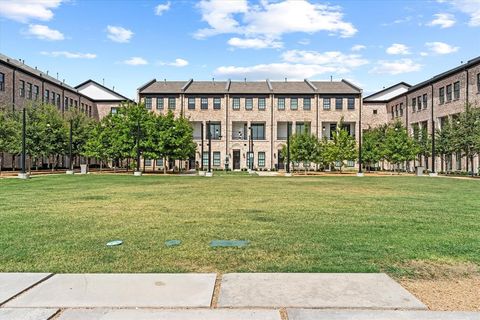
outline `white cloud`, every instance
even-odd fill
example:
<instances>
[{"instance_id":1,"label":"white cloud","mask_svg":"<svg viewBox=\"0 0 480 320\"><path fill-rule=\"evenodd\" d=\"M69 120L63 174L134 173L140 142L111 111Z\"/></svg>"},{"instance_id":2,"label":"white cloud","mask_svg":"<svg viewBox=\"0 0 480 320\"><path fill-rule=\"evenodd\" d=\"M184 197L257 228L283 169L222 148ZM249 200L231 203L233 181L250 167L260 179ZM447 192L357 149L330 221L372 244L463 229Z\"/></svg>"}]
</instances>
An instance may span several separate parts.
<instances>
[{"instance_id":1,"label":"white cloud","mask_svg":"<svg viewBox=\"0 0 480 320\"><path fill-rule=\"evenodd\" d=\"M366 49L366 46L364 45L354 45L351 49L351 51L360 51Z\"/></svg>"},{"instance_id":2,"label":"white cloud","mask_svg":"<svg viewBox=\"0 0 480 320\"><path fill-rule=\"evenodd\" d=\"M367 60L356 54L344 54L338 51L321 52L311 51L294 50L290 50L283 53L282 57L284 61L294 63L298 63L315 65L319 65L327 67L334 67L339 72L347 72L351 68L355 68L363 65L368 64L368 60Z\"/></svg>"},{"instance_id":3,"label":"white cloud","mask_svg":"<svg viewBox=\"0 0 480 320\"><path fill-rule=\"evenodd\" d=\"M386 49L386 53L392 55L405 55L410 54L408 46L401 44L395 43Z\"/></svg>"},{"instance_id":4,"label":"white cloud","mask_svg":"<svg viewBox=\"0 0 480 320\"><path fill-rule=\"evenodd\" d=\"M301 79L313 77L324 74L340 73L345 74L349 72L353 69L368 63L368 61L364 59L359 55L353 54L345 54L337 51L327 52L323 52L296 50L290 50L282 54L282 61L277 63L263 64L248 66L222 66L217 68L214 72L215 74L223 77L240 78L246 77L256 79L266 79L264 78L278 79L286 77L292 79Z\"/></svg>"},{"instance_id":5,"label":"white cloud","mask_svg":"<svg viewBox=\"0 0 480 320\"><path fill-rule=\"evenodd\" d=\"M470 16L470 19L468 24L473 27L477 27L480 26L480 2L477 0L447 0L445 1L437 1L440 2L447 2L460 11Z\"/></svg>"},{"instance_id":6,"label":"white cloud","mask_svg":"<svg viewBox=\"0 0 480 320\"><path fill-rule=\"evenodd\" d=\"M424 44L428 47L431 52L435 54L448 54L456 52L459 50L459 47L455 47L443 42L428 42Z\"/></svg>"},{"instance_id":7,"label":"white cloud","mask_svg":"<svg viewBox=\"0 0 480 320\"><path fill-rule=\"evenodd\" d=\"M13 0L2 0L0 3L0 16L6 17L6 18L25 23L31 20L37 20L48 21L52 19L54 15L52 10L60 6L62 0L29 0L25 1Z\"/></svg>"},{"instance_id":8,"label":"white cloud","mask_svg":"<svg viewBox=\"0 0 480 320\"><path fill-rule=\"evenodd\" d=\"M110 40L115 41L113 42L125 43L129 42L134 33L132 31L119 26L112 26L108 25L107 28L108 35L107 35Z\"/></svg>"},{"instance_id":9,"label":"white cloud","mask_svg":"<svg viewBox=\"0 0 480 320\"><path fill-rule=\"evenodd\" d=\"M267 39L276 47L284 34L301 32L310 34L321 31L326 31L330 34L336 34L342 37L351 37L358 31L351 23L343 21L343 14L339 7L321 4L313 4L306 0L287 0L276 2L262 1L258 4L249 6L246 0L231 1L217 0L202 0L197 6L202 14L202 19L210 26L197 31L194 36L200 39L219 34L237 34L249 39Z\"/></svg>"},{"instance_id":10,"label":"white cloud","mask_svg":"<svg viewBox=\"0 0 480 320\"><path fill-rule=\"evenodd\" d=\"M123 63L129 65L134 66L143 65L147 65L148 63L148 61L141 57L130 57L132 58L123 61Z\"/></svg>"},{"instance_id":11,"label":"white cloud","mask_svg":"<svg viewBox=\"0 0 480 320\"><path fill-rule=\"evenodd\" d=\"M416 63L410 59L398 59L400 60L388 61L384 60L380 60L374 68L369 71L370 73L383 74L388 74L395 75L412 72L420 70L423 65Z\"/></svg>"},{"instance_id":12,"label":"white cloud","mask_svg":"<svg viewBox=\"0 0 480 320\"><path fill-rule=\"evenodd\" d=\"M155 7L155 14L159 16L160 16L165 12L169 10L171 5L170 1L167 2L163 4L160 4Z\"/></svg>"},{"instance_id":13,"label":"white cloud","mask_svg":"<svg viewBox=\"0 0 480 320\"><path fill-rule=\"evenodd\" d=\"M452 14L444 13L437 13L439 14L434 14L435 19L428 23L429 26L439 26L442 28L448 28L453 26L456 22L455 18Z\"/></svg>"},{"instance_id":14,"label":"white cloud","mask_svg":"<svg viewBox=\"0 0 480 320\"><path fill-rule=\"evenodd\" d=\"M272 40L272 39L250 38L241 38L236 37L229 39L227 43L231 46L239 48L251 48L255 49L272 48L279 48L283 47L283 43L279 41Z\"/></svg>"},{"instance_id":15,"label":"white cloud","mask_svg":"<svg viewBox=\"0 0 480 320\"><path fill-rule=\"evenodd\" d=\"M174 60L176 61L170 62L158 62L159 65L164 65L176 67L184 67L188 65L190 63L186 60L181 58L178 58Z\"/></svg>"},{"instance_id":16,"label":"white cloud","mask_svg":"<svg viewBox=\"0 0 480 320\"><path fill-rule=\"evenodd\" d=\"M298 44L304 45L308 45L310 44L310 40L306 38L300 40L299 39Z\"/></svg>"},{"instance_id":17,"label":"white cloud","mask_svg":"<svg viewBox=\"0 0 480 320\"><path fill-rule=\"evenodd\" d=\"M93 59L97 57L97 54L87 53L70 52L66 51L54 51L50 52L42 51L41 54L53 57L62 57L76 59Z\"/></svg>"},{"instance_id":18,"label":"white cloud","mask_svg":"<svg viewBox=\"0 0 480 320\"><path fill-rule=\"evenodd\" d=\"M30 35L42 40L56 41L63 40L64 40L64 36L61 32L57 30L51 29L48 26L35 24L31 24L26 32L27 35Z\"/></svg>"}]
</instances>

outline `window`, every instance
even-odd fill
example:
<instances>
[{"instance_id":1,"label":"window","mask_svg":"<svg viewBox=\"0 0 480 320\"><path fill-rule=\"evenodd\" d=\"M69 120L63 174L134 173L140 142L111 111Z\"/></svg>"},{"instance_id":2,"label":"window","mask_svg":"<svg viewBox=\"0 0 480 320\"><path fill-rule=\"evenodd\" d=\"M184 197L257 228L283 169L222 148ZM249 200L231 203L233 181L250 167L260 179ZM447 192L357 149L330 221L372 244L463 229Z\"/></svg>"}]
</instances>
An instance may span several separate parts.
<instances>
[{"instance_id":1,"label":"window","mask_svg":"<svg viewBox=\"0 0 480 320\"><path fill-rule=\"evenodd\" d=\"M377 109L374 109L373 112L374 115L377 115L378 113Z\"/></svg>"},{"instance_id":2,"label":"window","mask_svg":"<svg viewBox=\"0 0 480 320\"><path fill-rule=\"evenodd\" d=\"M82 113L86 111L85 110L84 103L81 103L81 111Z\"/></svg>"},{"instance_id":3,"label":"window","mask_svg":"<svg viewBox=\"0 0 480 320\"><path fill-rule=\"evenodd\" d=\"M265 167L265 152L258 152L258 167Z\"/></svg>"},{"instance_id":4,"label":"window","mask_svg":"<svg viewBox=\"0 0 480 320\"><path fill-rule=\"evenodd\" d=\"M146 99L145 97L145 106L147 110L151 110L152 108L152 99L151 97L147 97Z\"/></svg>"},{"instance_id":5,"label":"window","mask_svg":"<svg viewBox=\"0 0 480 320\"><path fill-rule=\"evenodd\" d=\"M221 123L210 123L210 128L211 138L215 140L220 140L221 138ZM207 139L208 137L208 131L207 132ZM208 130L208 128L206 129Z\"/></svg>"},{"instance_id":6,"label":"window","mask_svg":"<svg viewBox=\"0 0 480 320\"><path fill-rule=\"evenodd\" d=\"M164 108L164 98L162 97L157 97L156 100L156 109L159 110L163 110Z\"/></svg>"},{"instance_id":7,"label":"window","mask_svg":"<svg viewBox=\"0 0 480 320\"><path fill-rule=\"evenodd\" d=\"M309 134L310 132L309 123L300 122L296 122L296 128L295 126L296 134L301 134L305 133Z\"/></svg>"},{"instance_id":8,"label":"window","mask_svg":"<svg viewBox=\"0 0 480 320\"><path fill-rule=\"evenodd\" d=\"M239 110L240 108L240 98L236 97L238 98L233 98L233 104L232 106L233 110Z\"/></svg>"},{"instance_id":9,"label":"window","mask_svg":"<svg viewBox=\"0 0 480 320\"><path fill-rule=\"evenodd\" d=\"M70 105L69 103L70 107L73 107L73 100L74 99L70 98Z\"/></svg>"},{"instance_id":10,"label":"window","mask_svg":"<svg viewBox=\"0 0 480 320\"><path fill-rule=\"evenodd\" d=\"M451 102L452 100L452 85L447 85L446 90L446 98L447 102Z\"/></svg>"},{"instance_id":11,"label":"window","mask_svg":"<svg viewBox=\"0 0 480 320\"><path fill-rule=\"evenodd\" d=\"M175 110L176 106L176 101L174 97L169 97L168 100L168 109L171 110Z\"/></svg>"},{"instance_id":12,"label":"window","mask_svg":"<svg viewBox=\"0 0 480 320\"><path fill-rule=\"evenodd\" d=\"M163 159L157 159L156 162L156 166L159 167L163 167Z\"/></svg>"},{"instance_id":13,"label":"window","mask_svg":"<svg viewBox=\"0 0 480 320\"><path fill-rule=\"evenodd\" d=\"M202 163L204 167L207 167L208 165L209 160L208 162L209 155L208 152L203 152L202 159Z\"/></svg>"},{"instance_id":14,"label":"window","mask_svg":"<svg viewBox=\"0 0 480 320\"><path fill-rule=\"evenodd\" d=\"M220 110L221 108L221 98L217 97L213 99L213 108L216 110Z\"/></svg>"},{"instance_id":15,"label":"window","mask_svg":"<svg viewBox=\"0 0 480 320\"><path fill-rule=\"evenodd\" d=\"M412 111L415 112L416 110L416 98L412 98L412 102L411 100L412 104Z\"/></svg>"},{"instance_id":16,"label":"window","mask_svg":"<svg viewBox=\"0 0 480 320\"><path fill-rule=\"evenodd\" d=\"M311 98L304 98L303 101L303 109L306 110L311 110Z\"/></svg>"},{"instance_id":17,"label":"window","mask_svg":"<svg viewBox=\"0 0 480 320\"><path fill-rule=\"evenodd\" d=\"M245 98L245 109L248 110L252 110L253 108L253 98Z\"/></svg>"},{"instance_id":18,"label":"window","mask_svg":"<svg viewBox=\"0 0 480 320\"><path fill-rule=\"evenodd\" d=\"M21 80L20 83L19 91L20 97L25 97L25 81Z\"/></svg>"},{"instance_id":19,"label":"window","mask_svg":"<svg viewBox=\"0 0 480 320\"><path fill-rule=\"evenodd\" d=\"M68 106L69 108L68 103L68 99L66 96L64 99L64 111L68 111Z\"/></svg>"},{"instance_id":20,"label":"window","mask_svg":"<svg viewBox=\"0 0 480 320\"><path fill-rule=\"evenodd\" d=\"M329 98L323 98L323 109L326 110L330 110L331 99Z\"/></svg>"},{"instance_id":21,"label":"window","mask_svg":"<svg viewBox=\"0 0 480 320\"><path fill-rule=\"evenodd\" d=\"M251 129L253 140L265 140L265 124L261 123L263 124L251 124Z\"/></svg>"},{"instance_id":22,"label":"window","mask_svg":"<svg viewBox=\"0 0 480 320\"><path fill-rule=\"evenodd\" d=\"M60 94L57 94L56 99L56 103L59 109L61 108L61 98Z\"/></svg>"},{"instance_id":23,"label":"window","mask_svg":"<svg viewBox=\"0 0 480 320\"><path fill-rule=\"evenodd\" d=\"M291 98L290 101L290 109L293 110L297 110L298 108L298 98Z\"/></svg>"},{"instance_id":24,"label":"window","mask_svg":"<svg viewBox=\"0 0 480 320\"><path fill-rule=\"evenodd\" d=\"M454 100L458 100L460 97L460 82L458 81L454 83Z\"/></svg>"},{"instance_id":25,"label":"window","mask_svg":"<svg viewBox=\"0 0 480 320\"><path fill-rule=\"evenodd\" d=\"M252 152L247 152L247 157L246 159L247 167L250 168L252 167L251 164L254 159L253 160L254 153Z\"/></svg>"},{"instance_id":26,"label":"window","mask_svg":"<svg viewBox=\"0 0 480 320\"><path fill-rule=\"evenodd\" d=\"M195 98L193 97L189 97L188 100L188 109L190 110L194 110L195 108Z\"/></svg>"},{"instance_id":27,"label":"window","mask_svg":"<svg viewBox=\"0 0 480 320\"><path fill-rule=\"evenodd\" d=\"M78 101L76 100L74 100L74 103L75 109L78 109Z\"/></svg>"},{"instance_id":28,"label":"window","mask_svg":"<svg viewBox=\"0 0 480 320\"><path fill-rule=\"evenodd\" d=\"M343 108L343 98L336 98L335 101L335 109L338 110L342 110Z\"/></svg>"},{"instance_id":29,"label":"window","mask_svg":"<svg viewBox=\"0 0 480 320\"><path fill-rule=\"evenodd\" d=\"M460 152L458 152L455 154L456 158L456 170L460 171L462 168L462 156Z\"/></svg>"},{"instance_id":30,"label":"window","mask_svg":"<svg viewBox=\"0 0 480 320\"><path fill-rule=\"evenodd\" d=\"M440 104L444 104L445 100L445 89L446 88L443 87L439 88L439 102Z\"/></svg>"},{"instance_id":31,"label":"window","mask_svg":"<svg viewBox=\"0 0 480 320\"><path fill-rule=\"evenodd\" d=\"M4 73L0 73L0 91L5 91L5 77Z\"/></svg>"},{"instance_id":32,"label":"window","mask_svg":"<svg viewBox=\"0 0 480 320\"><path fill-rule=\"evenodd\" d=\"M258 98L258 109L261 110L265 110L266 106L266 102L265 98Z\"/></svg>"},{"instance_id":33,"label":"window","mask_svg":"<svg viewBox=\"0 0 480 320\"><path fill-rule=\"evenodd\" d=\"M418 96L417 99L418 110L420 111L422 108L422 97L420 96Z\"/></svg>"},{"instance_id":34,"label":"window","mask_svg":"<svg viewBox=\"0 0 480 320\"><path fill-rule=\"evenodd\" d=\"M44 101L47 103L51 102L50 101L50 94L49 90L45 90L44 95Z\"/></svg>"},{"instance_id":35,"label":"window","mask_svg":"<svg viewBox=\"0 0 480 320\"><path fill-rule=\"evenodd\" d=\"M403 116L403 103L400 103L400 116Z\"/></svg>"},{"instance_id":36,"label":"window","mask_svg":"<svg viewBox=\"0 0 480 320\"><path fill-rule=\"evenodd\" d=\"M204 97L203 96L200 100L202 101L200 101L201 103L201 109L204 110L208 109L208 98Z\"/></svg>"},{"instance_id":37,"label":"window","mask_svg":"<svg viewBox=\"0 0 480 320\"><path fill-rule=\"evenodd\" d=\"M422 100L423 98L423 108L426 109L428 105L427 96L427 94L424 94Z\"/></svg>"},{"instance_id":38,"label":"window","mask_svg":"<svg viewBox=\"0 0 480 320\"><path fill-rule=\"evenodd\" d=\"M399 116L398 103L395 107L395 117L398 117Z\"/></svg>"},{"instance_id":39,"label":"window","mask_svg":"<svg viewBox=\"0 0 480 320\"><path fill-rule=\"evenodd\" d=\"M391 119L393 120L395 116L394 108L392 105L391 112Z\"/></svg>"},{"instance_id":40,"label":"window","mask_svg":"<svg viewBox=\"0 0 480 320\"><path fill-rule=\"evenodd\" d=\"M213 166L220 166L221 164L221 153L217 151L216 151L214 152L213 153Z\"/></svg>"},{"instance_id":41,"label":"window","mask_svg":"<svg viewBox=\"0 0 480 320\"><path fill-rule=\"evenodd\" d=\"M285 98L277 98L278 111L279 110L285 110Z\"/></svg>"},{"instance_id":42,"label":"window","mask_svg":"<svg viewBox=\"0 0 480 320\"><path fill-rule=\"evenodd\" d=\"M355 102L354 98L348 98L347 103L347 109L350 110L354 110L355 108Z\"/></svg>"},{"instance_id":43,"label":"window","mask_svg":"<svg viewBox=\"0 0 480 320\"><path fill-rule=\"evenodd\" d=\"M116 107L111 107L111 114L117 114L118 110L118 108ZM82 105L82 109L83 111L83 107Z\"/></svg>"},{"instance_id":44,"label":"window","mask_svg":"<svg viewBox=\"0 0 480 320\"><path fill-rule=\"evenodd\" d=\"M354 167L355 165L355 161L349 160L347 160L347 167Z\"/></svg>"},{"instance_id":45,"label":"window","mask_svg":"<svg viewBox=\"0 0 480 320\"><path fill-rule=\"evenodd\" d=\"M480 73L478 73L477 76L477 92L480 93Z\"/></svg>"},{"instance_id":46,"label":"window","mask_svg":"<svg viewBox=\"0 0 480 320\"><path fill-rule=\"evenodd\" d=\"M150 159L145 159L144 161L144 165L147 166L151 166L152 164L152 160Z\"/></svg>"},{"instance_id":47,"label":"window","mask_svg":"<svg viewBox=\"0 0 480 320\"><path fill-rule=\"evenodd\" d=\"M335 123L330 123L330 134L329 139L332 140L333 138L333 134L336 132L337 128L337 124Z\"/></svg>"},{"instance_id":48,"label":"window","mask_svg":"<svg viewBox=\"0 0 480 320\"><path fill-rule=\"evenodd\" d=\"M51 104L54 105L55 105L55 101L56 101L55 99L56 95L54 91L52 91L51 94Z\"/></svg>"},{"instance_id":49,"label":"window","mask_svg":"<svg viewBox=\"0 0 480 320\"><path fill-rule=\"evenodd\" d=\"M28 99L32 99L32 85L31 83L27 83L27 97Z\"/></svg>"}]
</instances>

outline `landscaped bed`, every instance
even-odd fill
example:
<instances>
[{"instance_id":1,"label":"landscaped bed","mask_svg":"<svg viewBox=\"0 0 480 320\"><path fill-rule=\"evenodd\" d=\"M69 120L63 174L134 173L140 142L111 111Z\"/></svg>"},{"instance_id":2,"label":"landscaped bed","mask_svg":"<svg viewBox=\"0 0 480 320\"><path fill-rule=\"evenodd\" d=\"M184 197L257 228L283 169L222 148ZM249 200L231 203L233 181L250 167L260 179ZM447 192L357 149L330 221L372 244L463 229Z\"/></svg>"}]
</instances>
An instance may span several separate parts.
<instances>
[{"instance_id":1,"label":"landscaped bed","mask_svg":"<svg viewBox=\"0 0 480 320\"><path fill-rule=\"evenodd\" d=\"M469 265L468 271L461 274L460 279L476 275L480 261L480 184L478 180L422 177L360 177L349 176L263 177L217 174L213 178L154 175L139 177L109 174L93 174L84 176L51 175L35 177L29 180L7 179L0 180L0 271L97 272L373 272L383 271L397 278L425 279L421 265L432 263L436 266L449 265ZM210 248L211 240L248 240L248 246L241 248ZM121 246L107 247L106 242L117 239L124 240ZM166 247L165 240L181 240L181 245ZM442 279L443 275L435 275L436 279Z\"/></svg>"}]
</instances>

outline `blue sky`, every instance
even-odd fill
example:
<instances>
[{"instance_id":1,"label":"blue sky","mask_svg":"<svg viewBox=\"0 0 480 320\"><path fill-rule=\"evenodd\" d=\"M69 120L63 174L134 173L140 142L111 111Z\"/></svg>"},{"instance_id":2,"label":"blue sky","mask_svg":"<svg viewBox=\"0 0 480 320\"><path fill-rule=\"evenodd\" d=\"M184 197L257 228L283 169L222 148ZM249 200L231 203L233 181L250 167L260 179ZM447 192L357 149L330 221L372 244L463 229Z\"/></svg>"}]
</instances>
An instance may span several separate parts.
<instances>
[{"instance_id":1,"label":"blue sky","mask_svg":"<svg viewBox=\"0 0 480 320\"><path fill-rule=\"evenodd\" d=\"M322 1L318 0L272 1L223 0L177 1L24 0L0 0L0 52L46 71L71 85L76 85L88 79L93 79L129 97L135 97L137 87L152 79L183 80L238 79L258 80L268 78L275 80L308 78L316 80L347 79L361 86L366 95L401 81L414 84L480 55L480 0L382 1Z\"/></svg>"}]
</instances>

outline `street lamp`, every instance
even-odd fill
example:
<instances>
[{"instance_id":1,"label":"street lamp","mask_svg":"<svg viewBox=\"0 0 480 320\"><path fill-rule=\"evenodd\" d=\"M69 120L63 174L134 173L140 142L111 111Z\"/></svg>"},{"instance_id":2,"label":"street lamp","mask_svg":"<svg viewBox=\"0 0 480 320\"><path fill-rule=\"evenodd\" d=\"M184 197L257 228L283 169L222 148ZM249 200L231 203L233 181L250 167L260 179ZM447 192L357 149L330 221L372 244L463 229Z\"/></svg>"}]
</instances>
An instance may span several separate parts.
<instances>
[{"instance_id":1,"label":"street lamp","mask_svg":"<svg viewBox=\"0 0 480 320\"><path fill-rule=\"evenodd\" d=\"M26 110L27 109L23 108L22 123L22 145L21 166L21 171L19 175L17 176L21 179L28 179L28 176L26 172Z\"/></svg>"},{"instance_id":2,"label":"street lamp","mask_svg":"<svg viewBox=\"0 0 480 320\"><path fill-rule=\"evenodd\" d=\"M73 168L72 155L72 151L73 133L73 119L70 119L70 123L69 142L69 164L68 169L66 172L66 174L73 174Z\"/></svg>"},{"instance_id":3,"label":"street lamp","mask_svg":"<svg viewBox=\"0 0 480 320\"><path fill-rule=\"evenodd\" d=\"M207 123L207 129L208 127L207 131L208 145L208 173L211 173L211 142L212 138L211 131L211 123L210 119Z\"/></svg>"},{"instance_id":4,"label":"street lamp","mask_svg":"<svg viewBox=\"0 0 480 320\"><path fill-rule=\"evenodd\" d=\"M249 143L249 168L252 172L253 170L254 155L253 152L253 129L251 125L249 128L248 128L250 132Z\"/></svg>"},{"instance_id":5,"label":"street lamp","mask_svg":"<svg viewBox=\"0 0 480 320\"><path fill-rule=\"evenodd\" d=\"M290 133L290 122L287 122L287 172L289 175L290 171Z\"/></svg>"},{"instance_id":6,"label":"street lamp","mask_svg":"<svg viewBox=\"0 0 480 320\"><path fill-rule=\"evenodd\" d=\"M140 120L137 120L137 124L136 143L136 149L137 153L136 165L136 171L134 172L134 176L141 176L140 165L140 124Z\"/></svg>"},{"instance_id":7,"label":"street lamp","mask_svg":"<svg viewBox=\"0 0 480 320\"><path fill-rule=\"evenodd\" d=\"M201 158L201 171L205 170L204 169L203 166L203 162L204 146L204 125L202 120L201 125Z\"/></svg>"}]
</instances>

